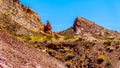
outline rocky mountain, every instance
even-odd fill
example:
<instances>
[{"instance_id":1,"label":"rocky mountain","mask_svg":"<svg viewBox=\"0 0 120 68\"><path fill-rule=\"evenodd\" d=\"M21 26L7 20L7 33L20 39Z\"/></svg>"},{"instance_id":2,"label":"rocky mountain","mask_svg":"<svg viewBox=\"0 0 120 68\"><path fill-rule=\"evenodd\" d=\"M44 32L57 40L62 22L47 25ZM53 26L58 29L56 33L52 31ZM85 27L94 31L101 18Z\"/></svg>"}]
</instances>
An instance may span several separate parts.
<instances>
[{"instance_id":1,"label":"rocky mountain","mask_svg":"<svg viewBox=\"0 0 120 68\"><path fill-rule=\"evenodd\" d=\"M66 30L61 32L52 32L52 28L50 23L48 20L46 25L44 25L41 21L39 17L32 9L21 4L19 0L0 0L0 68L119 68L120 66L120 35L118 32L109 30L96 24L93 22L81 17L77 17L73 23L73 26Z\"/></svg>"},{"instance_id":2,"label":"rocky mountain","mask_svg":"<svg viewBox=\"0 0 120 68\"><path fill-rule=\"evenodd\" d=\"M22 35L26 36L33 35L41 35L41 31L44 31L44 26L41 22L41 21L38 16L33 10L29 8L24 6L25 5L20 4L19 0L0 0L0 68L66 68L66 67L63 63L48 55L42 52L38 49L37 49L26 43L21 40L20 40L15 36L18 35Z\"/></svg>"},{"instance_id":3,"label":"rocky mountain","mask_svg":"<svg viewBox=\"0 0 120 68\"><path fill-rule=\"evenodd\" d=\"M106 29L105 28L98 25L91 21L87 20L86 19L81 17L77 17L74 22L73 26L67 30L66 30L60 33L63 35L79 36L86 37L93 37L101 39L107 36L114 36L115 37L120 36L120 34L117 32Z\"/></svg>"}]
</instances>

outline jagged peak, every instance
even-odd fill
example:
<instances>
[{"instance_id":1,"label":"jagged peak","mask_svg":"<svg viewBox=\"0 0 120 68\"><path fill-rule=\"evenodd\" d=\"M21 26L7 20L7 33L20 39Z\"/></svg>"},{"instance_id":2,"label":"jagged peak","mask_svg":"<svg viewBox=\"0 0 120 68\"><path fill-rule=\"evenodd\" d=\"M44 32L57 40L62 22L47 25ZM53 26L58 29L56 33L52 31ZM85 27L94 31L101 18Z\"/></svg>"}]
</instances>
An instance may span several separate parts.
<instances>
[{"instance_id":1,"label":"jagged peak","mask_svg":"<svg viewBox=\"0 0 120 68\"><path fill-rule=\"evenodd\" d=\"M100 26L93 22L82 17L78 16L79 17L76 17L73 23L73 24L72 28L67 30L63 32L63 34L66 33L65 35L67 35L68 32L68 35L79 36L80 36L87 37L85 36L89 37L93 37L102 39L101 35L102 36L116 36L114 37L119 36L119 34L115 32L104 28L105 27Z\"/></svg>"},{"instance_id":2,"label":"jagged peak","mask_svg":"<svg viewBox=\"0 0 120 68\"><path fill-rule=\"evenodd\" d=\"M84 19L82 17L78 16L77 15L76 20L79 20Z\"/></svg>"}]
</instances>

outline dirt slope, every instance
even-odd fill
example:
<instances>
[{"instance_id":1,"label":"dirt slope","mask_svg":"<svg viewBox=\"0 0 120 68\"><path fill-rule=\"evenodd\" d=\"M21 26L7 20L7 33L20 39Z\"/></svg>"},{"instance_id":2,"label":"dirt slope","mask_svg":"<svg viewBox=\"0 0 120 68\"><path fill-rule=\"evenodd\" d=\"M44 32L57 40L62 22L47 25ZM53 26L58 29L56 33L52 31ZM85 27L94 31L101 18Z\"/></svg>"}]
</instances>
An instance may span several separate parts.
<instances>
[{"instance_id":1,"label":"dirt slope","mask_svg":"<svg viewBox=\"0 0 120 68\"><path fill-rule=\"evenodd\" d=\"M65 64L63 64L59 61L39 51L39 50L29 46L20 41L15 38L14 38L7 33L0 29L0 68L67 68L63 65Z\"/></svg>"}]
</instances>

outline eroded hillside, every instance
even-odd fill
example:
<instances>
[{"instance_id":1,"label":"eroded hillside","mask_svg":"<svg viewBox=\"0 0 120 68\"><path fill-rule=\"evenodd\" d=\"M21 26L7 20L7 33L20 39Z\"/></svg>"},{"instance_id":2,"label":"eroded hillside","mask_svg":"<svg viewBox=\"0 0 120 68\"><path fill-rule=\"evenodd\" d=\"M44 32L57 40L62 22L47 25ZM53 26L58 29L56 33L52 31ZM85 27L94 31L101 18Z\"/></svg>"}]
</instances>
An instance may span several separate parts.
<instances>
[{"instance_id":1,"label":"eroded hillside","mask_svg":"<svg viewBox=\"0 0 120 68\"><path fill-rule=\"evenodd\" d=\"M1 29L0 30L0 68L66 68L63 63L53 58L48 55L47 56L44 52L43 54L40 50L34 48L29 45L28 45L21 41L16 38L13 37Z\"/></svg>"},{"instance_id":2,"label":"eroded hillside","mask_svg":"<svg viewBox=\"0 0 120 68\"><path fill-rule=\"evenodd\" d=\"M43 25L40 20L36 13L33 12L32 9L29 8L19 3L19 0L0 0L0 68L66 68L66 66L61 62L46 54L41 52L40 50L33 47L32 46L34 45L30 45L27 43L23 42L23 41L16 38L16 35L23 35L27 36L32 35L37 35L41 36L41 31L43 31Z\"/></svg>"},{"instance_id":3,"label":"eroded hillside","mask_svg":"<svg viewBox=\"0 0 120 68\"><path fill-rule=\"evenodd\" d=\"M0 0L0 68L119 68L120 66L120 34L117 32L109 30L97 25L94 23L81 17L77 17L73 23L73 26L72 26L67 30L61 32L55 33L57 32L52 32L52 28L49 21L48 20L46 25L42 24L42 23L38 16L31 8L27 7L22 4L20 4L19 0Z\"/></svg>"},{"instance_id":4,"label":"eroded hillside","mask_svg":"<svg viewBox=\"0 0 120 68\"><path fill-rule=\"evenodd\" d=\"M31 8L27 7L22 4L19 3L19 0L0 0L0 23L1 21L0 26L9 32L13 34L28 35L40 34L38 33L43 30L43 23L42 25L41 21L38 16Z\"/></svg>"}]
</instances>

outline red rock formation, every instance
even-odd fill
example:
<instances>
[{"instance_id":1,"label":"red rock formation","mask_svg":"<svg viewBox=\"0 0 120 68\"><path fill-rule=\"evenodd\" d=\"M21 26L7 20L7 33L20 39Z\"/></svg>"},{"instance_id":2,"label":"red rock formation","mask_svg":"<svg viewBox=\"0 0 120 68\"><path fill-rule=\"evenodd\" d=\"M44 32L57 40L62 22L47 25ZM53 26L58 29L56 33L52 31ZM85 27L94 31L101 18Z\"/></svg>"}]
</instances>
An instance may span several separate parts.
<instances>
[{"instance_id":1,"label":"red rock formation","mask_svg":"<svg viewBox=\"0 0 120 68\"><path fill-rule=\"evenodd\" d=\"M46 25L44 25L44 32L50 34L52 33L52 30L51 32L52 28L49 21L48 20Z\"/></svg>"},{"instance_id":2,"label":"red rock formation","mask_svg":"<svg viewBox=\"0 0 120 68\"><path fill-rule=\"evenodd\" d=\"M79 17L77 17L74 22L73 27L74 32L76 32L76 34L80 34L81 30L80 32L79 28L81 25L81 21L80 23Z\"/></svg>"},{"instance_id":3,"label":"red rock formation","mask_svg":"<svg viewBox=\"0 0 120 68\"><path fill-rule=\"evenodd\" d=\"M79 19L79 17L77 17L74 22L73 26L81 27L80 26L81 24L79 23L81 23Z\"/></svg>"}]
</instances>

